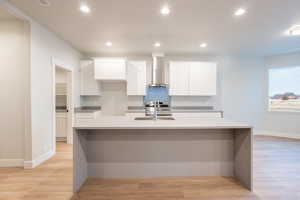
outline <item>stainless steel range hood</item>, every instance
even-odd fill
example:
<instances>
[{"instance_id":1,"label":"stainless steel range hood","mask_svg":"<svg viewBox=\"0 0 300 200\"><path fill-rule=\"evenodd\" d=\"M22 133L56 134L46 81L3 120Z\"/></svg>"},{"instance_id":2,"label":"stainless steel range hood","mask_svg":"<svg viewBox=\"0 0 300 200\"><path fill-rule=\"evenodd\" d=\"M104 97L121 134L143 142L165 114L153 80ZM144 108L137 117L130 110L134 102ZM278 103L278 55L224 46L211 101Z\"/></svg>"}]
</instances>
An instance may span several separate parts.
<instances>
[{"instance_id":1,"label":"stainless steel range hood","mask_svg":"<svg viewBox=\"0 0 300 200\"><path fill-rule=\"evenodd\" d=\"M165 87L167 86L166 81L166 71L164 59L164 54L152 54L153 59L152 68L151 73L152 71L151 82L150 86L155 87Z\"/></svg>"}]
</instances>

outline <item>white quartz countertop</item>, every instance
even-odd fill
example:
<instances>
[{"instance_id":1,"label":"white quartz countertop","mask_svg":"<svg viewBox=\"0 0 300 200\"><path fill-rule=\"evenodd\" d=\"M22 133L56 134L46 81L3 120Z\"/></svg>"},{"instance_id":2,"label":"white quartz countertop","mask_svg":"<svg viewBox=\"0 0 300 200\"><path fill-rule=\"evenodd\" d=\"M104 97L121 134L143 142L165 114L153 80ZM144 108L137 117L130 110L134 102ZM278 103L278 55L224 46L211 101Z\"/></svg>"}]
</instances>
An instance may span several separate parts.
<instances>
[{"instance_id":1,"label":"white quartz countertop","mask_svg":"<svg viewBox=\"0 0 300 200\"><path fill-rule=\"evenodd\" d=\"M114 116L110 117L102 116L97 119L78 119L75 121L74 128L77 129L233 129L248 128L252 128L252 127L244 123L231 121L221 118L177 118L174 120L159 120L155 121L149 120L139 120L141 121L136 120L132 117L120 116Z\"/></svg>"}]
</instances>

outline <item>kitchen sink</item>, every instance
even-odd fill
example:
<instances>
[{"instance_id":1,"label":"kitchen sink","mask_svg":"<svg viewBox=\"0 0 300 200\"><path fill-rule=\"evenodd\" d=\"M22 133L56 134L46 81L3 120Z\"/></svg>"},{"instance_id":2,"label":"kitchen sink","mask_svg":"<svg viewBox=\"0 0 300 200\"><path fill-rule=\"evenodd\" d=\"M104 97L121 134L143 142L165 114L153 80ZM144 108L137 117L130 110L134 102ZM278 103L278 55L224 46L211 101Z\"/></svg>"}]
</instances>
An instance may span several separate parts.
<instances>
[{"instance_id":1,"label":"kitchen sink","mask_svg":"<svg viewBox=\"0 0 300 200\"><path fill-rule=\"evenodd\" d=\"M156 120L152 117L136 117L135 120ZM175 118L173 117L158 117L157 120L175 120Z\"/></svg>"}]
</instances>

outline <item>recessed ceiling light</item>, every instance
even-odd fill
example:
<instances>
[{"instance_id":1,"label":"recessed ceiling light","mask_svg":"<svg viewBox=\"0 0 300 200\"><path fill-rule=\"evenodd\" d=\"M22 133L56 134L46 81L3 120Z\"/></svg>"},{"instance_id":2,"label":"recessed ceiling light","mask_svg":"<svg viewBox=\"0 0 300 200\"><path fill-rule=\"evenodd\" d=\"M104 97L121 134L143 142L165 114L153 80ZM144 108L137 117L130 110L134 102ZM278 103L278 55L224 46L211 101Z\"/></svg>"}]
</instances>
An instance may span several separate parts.
<instances>
[{"instance_id":1,"label":"recessed ceiling light","mask_svg":"<svg viewBox=\"0 0 300 200\"><path fill-rule=\"evenodd\" d=\"M242 8L240 8L236 10L235 13L236 16L240 16L245 14L246 12L246 10Z\"/></svg>"},{"instance_id":2,"label":"recessed ceiling light","mask_svg":"<svg viewBox=\"0 0 300 200\"><path fill-rule=\"evenodd\" d=\"M207 47L207 44L205 43L203 43L199 46L202 48L203 48Z\"/></svg>"},{"instance_id":3,"label":"recessed ceiling light","mask_svg":"<svg viewBox=\"0 0 300 200\"><path fill-rule=\"evenodd\" d=\"M86 4L81 4L80 7L81 12L86 13L90 13L90 11L91 11L89 6Z\"/></svg>"},{"instance_id":4,"label":"recessed ceiling light","mask_svg":"<svg viewBox=\"0 0 300 200\"><path fill-rule=\"evenodd\" d=\"M47 0L39 0L39 4L42 6L50 6L50 2Z\"/></svg>"},{"instance_id":5,"label":"recessed ceiling light","mask_svg":"<svg viewBox=\"0 0 300 200\"><path fill-rule=\"evenodd\" d=\"M160 13L161 11L161 14L165 16L170 14L170 8L168 6L164 6L163 8L162 6Z\"/></svg>"},{"instance_id":6,"label":"recessed ceiling light","mask_svg":"<svg viewBox=\"0 0 300 200\"><path fill-rule=\"evenodd\" d=\"M296 25L292 27L289 29L289 35L294 36L300 35L300 25Z\"/></svg>"},{"instance_id":7,"label":"recessed ceiling light","mask_svg":"<svg viewBox=\"0 0 300 200\"><path fill-rule=\"evenodd\" d=\"M160 47L162 45L158 42L157 42L155 43L154 44L155 47Z\"/></svg>"},{"instance_id":8,"label":"recessed ceiling light","mask_svg":"<svg viewBox=\"0 0 300 200\"><path fill-rule=\"evenodd\" d=\"M106 46L111 47L112 46L112 42L108 41L106 42Z\"/></svg>"}]
</instances>

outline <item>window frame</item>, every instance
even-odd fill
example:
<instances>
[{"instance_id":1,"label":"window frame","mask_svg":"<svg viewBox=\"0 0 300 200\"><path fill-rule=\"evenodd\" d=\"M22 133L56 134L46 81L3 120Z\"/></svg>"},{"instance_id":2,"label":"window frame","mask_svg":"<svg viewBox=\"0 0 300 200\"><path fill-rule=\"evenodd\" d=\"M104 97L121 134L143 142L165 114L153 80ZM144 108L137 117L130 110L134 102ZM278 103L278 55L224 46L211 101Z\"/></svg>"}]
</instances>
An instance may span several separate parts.
<instances>
[{"instance_id":1,"label":"window frame","mask_svg":"<svg viewBox=\"0 0 300 200\"><path fill-rule=\"evenodd\" d=\"M285 69L292 68L300 68L300 63L299 65L295 65L281 66L269 66L267 69L267 110L268 112L283 113L293 113L300 114L300 108L299 110L287 109L275 109L270 107L270 98L269 94L270 90L270 70L275 69L282 69L287 68Z\"/></svg>"}]
</instances>

